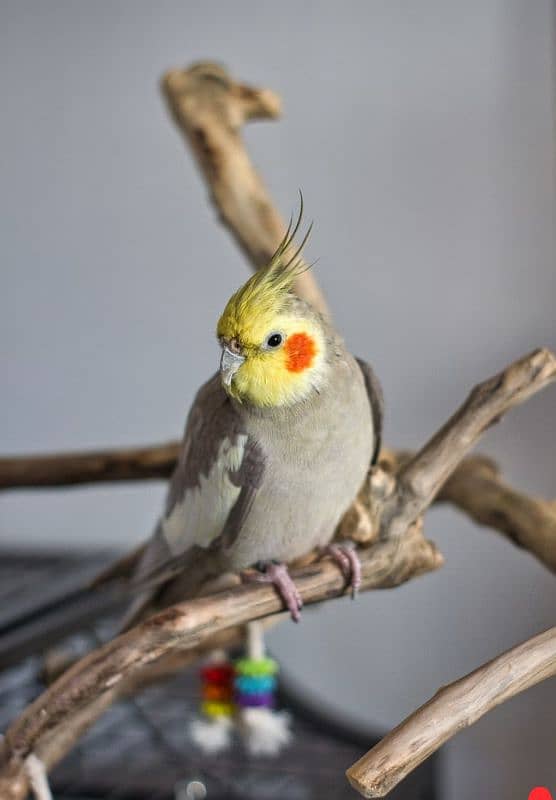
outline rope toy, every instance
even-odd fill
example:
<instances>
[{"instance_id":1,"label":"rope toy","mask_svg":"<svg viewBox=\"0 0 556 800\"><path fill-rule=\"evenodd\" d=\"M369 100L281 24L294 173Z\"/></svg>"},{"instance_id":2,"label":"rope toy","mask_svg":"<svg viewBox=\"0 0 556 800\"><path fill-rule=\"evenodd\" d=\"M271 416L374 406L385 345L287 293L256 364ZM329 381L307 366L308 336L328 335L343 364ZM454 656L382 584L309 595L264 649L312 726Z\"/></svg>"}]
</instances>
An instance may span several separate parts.
<instances>
[{"instance_id":1,"label":"rope toy","mask_svg":"<svg viewBox=\"0 0 556 800\"><path fill-rule=\"evenodd\" d=\"M231 745L232 728L235 724L248 752L253 755L277 755L291 739L290 716L285 712L275 712L275 699L279 666L275 660L265 655L263 628L259 622L251 622L247 627L247 655L232 664L221 651L213 653L200 671L202 700L201 708L202 718L195 720L191 727L192 738L203 751L214 754L227 748Z\"/></svg>"}]
</instances>

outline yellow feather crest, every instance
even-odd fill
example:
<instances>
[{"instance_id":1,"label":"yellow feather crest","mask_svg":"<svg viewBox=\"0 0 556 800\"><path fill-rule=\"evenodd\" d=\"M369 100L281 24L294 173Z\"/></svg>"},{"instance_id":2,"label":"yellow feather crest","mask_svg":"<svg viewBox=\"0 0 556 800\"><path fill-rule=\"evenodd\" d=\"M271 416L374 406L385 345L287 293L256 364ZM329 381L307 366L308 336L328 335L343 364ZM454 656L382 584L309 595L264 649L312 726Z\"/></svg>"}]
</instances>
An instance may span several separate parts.
<instances>
[{"instance_id":1,"label":"yellow feather crest","mask_svg":"<svg viewBox=\"0 0 556 800\"><path fill-rule=\"evenodd\" d=\"M301 195L299 214L294 226L291 218L285 235L268 264L257 271L230 299L218 323L217 336L227 338L239 337L246 344L256 343L249 340L259 338L261 330L265 330L283 310L296 278L309 268L300 257L302 250L308 239L312 229L312 222L300 245L292 256L287 256L301 223L303 212L303 199Z\"/></svg>"}]
</instances>

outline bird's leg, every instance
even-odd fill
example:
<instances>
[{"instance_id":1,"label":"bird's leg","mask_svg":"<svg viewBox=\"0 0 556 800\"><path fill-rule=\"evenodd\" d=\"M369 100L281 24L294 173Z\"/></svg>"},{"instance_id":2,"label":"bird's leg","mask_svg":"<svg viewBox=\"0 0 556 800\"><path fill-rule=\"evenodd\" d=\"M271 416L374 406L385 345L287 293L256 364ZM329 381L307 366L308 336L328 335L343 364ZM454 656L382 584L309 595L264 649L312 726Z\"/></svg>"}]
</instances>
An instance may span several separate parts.
<instances>
[{"instance_id":1,"label":"bird's leg","mask_svg":"<svg viewBox=\"0 0 556 800\"><path fill-rule=\"evenodd\" d=\"M256 571L243 572L241 577L244 582L257 582L272 583L291 614L293 621L298 622L300 618L300 614L303 602L295 584L289 574L288 568L285 564L273 561L267 562L258 562L255 566Z\"/></svg>"},{"instance_id":2,"label":"bird's leg","mask_svg":"<svg viewBox=\"0 0 556 800\"><path fill-rule=\"evenodd\" d=\"M323 549L323 554L328 555L338 564L352 592L352 598L355 598L361 584L361 563L354 543L350 541L345 541L347 542L330 544Z\"/></svg>"}]
</instances>

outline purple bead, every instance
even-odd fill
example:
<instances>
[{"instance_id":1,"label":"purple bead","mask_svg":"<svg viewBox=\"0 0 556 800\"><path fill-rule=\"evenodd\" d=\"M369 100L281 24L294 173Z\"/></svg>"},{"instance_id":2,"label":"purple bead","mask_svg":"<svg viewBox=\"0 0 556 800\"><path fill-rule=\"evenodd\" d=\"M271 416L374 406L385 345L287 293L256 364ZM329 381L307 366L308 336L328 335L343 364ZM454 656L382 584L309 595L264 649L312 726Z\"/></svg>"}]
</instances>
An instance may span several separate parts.
<instances>
[{"instance_id":1,"label":"purple bead","mask_svg":"<svg viewBox=\"0 0 556 800\"><path fill-rule=\"evenodd\" d=\"M274 704L274 692L252 693L249 694L240 692L236 694L236 701L239 706L243 708L252 707L272 707Z\"/></svg>"}]
</instances>

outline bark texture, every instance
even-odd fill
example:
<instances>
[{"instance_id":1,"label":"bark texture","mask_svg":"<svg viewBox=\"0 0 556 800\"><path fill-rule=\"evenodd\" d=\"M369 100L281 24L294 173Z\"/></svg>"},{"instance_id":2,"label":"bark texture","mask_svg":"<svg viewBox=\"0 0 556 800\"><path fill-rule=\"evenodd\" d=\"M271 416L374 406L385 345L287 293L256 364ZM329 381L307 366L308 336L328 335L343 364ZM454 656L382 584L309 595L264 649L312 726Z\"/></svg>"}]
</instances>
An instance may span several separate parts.
<instances>
[{"instance_id":1,"label":"bark texture","mask_svg":"<svg viewBox=\"0 0 556 800\"><path fill-rule=\"evenodd\" d=\"M400 724L365 755L346 771L347 777L354 788L366 798L382 797L389 793L398 783L449 739L478 720L485 714L517 694L556 674L556 628L552 628L506 652L463 678L439 690L434 697Z\"/></svg>"}]
</instances>

